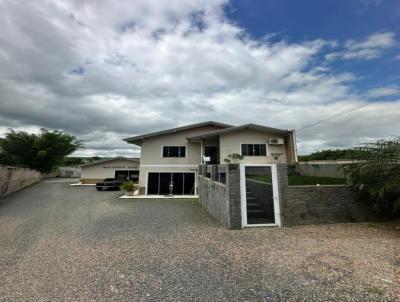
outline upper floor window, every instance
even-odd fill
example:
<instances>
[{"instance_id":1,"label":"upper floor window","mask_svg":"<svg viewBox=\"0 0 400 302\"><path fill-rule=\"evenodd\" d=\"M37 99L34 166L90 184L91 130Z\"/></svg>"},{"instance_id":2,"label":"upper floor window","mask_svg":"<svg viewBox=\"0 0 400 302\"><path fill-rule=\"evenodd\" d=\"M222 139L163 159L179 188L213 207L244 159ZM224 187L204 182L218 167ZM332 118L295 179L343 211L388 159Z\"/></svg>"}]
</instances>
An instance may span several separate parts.
<instances>
[{"instance_id":1,"label":"upper floor window","mask_svg":"<svg viewBox=\"0 0 400 302\"><path fill-rule=\"evenodd\" d=\"M241 152L243 156L266 156L266 144L242 144L241 147Z\"/></svg>"},{"instance_id":2,"label":"upper floor window","mask_svg":"<svg viewBox=\"0 0 400 302\"><path fill-rule=\"evenodd\" d=\"M184 146L163 146L162 155L164 157L186 157L186 147Z\"/></svg>"}]
</instances>

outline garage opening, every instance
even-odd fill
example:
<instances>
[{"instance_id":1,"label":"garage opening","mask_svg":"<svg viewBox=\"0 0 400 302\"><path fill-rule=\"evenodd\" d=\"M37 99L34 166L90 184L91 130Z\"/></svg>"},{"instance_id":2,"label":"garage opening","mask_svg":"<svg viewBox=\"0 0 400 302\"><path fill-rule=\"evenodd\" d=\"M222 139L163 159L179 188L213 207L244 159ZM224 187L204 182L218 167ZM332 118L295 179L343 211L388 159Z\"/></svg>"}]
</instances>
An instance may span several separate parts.
<instances>
[{"instance_id":1,"label":"garage opening","mask_svg":"<svg viewBox=\"0 0 400 302\"><path fill-rule=\"evenodd\" d=\"M123 181L131 180L133 181L137 181L139 178L139 170L116 170L115 173L115 177L116 179L120 179Z\"/></svg>"},{"instance_id":2,"label":"garage opening","mask_svg":"<svg viewBox=\"0 0 400 302\"><path fill-rule=\"evenodd\" d=\"M160 173L156 172L148 173L147 194L154 195L195 195L195 173L178 173L164 172Z\"/></svg>"}]
</instances>

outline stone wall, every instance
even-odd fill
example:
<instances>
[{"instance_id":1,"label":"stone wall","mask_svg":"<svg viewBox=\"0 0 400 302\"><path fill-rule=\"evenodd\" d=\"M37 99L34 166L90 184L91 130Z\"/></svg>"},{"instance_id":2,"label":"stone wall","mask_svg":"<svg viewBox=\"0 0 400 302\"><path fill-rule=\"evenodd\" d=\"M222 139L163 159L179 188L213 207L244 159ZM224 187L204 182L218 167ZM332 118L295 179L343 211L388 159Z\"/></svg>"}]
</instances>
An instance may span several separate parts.
<instances>
[{"instance_id":1,"label":"stone wall","mask_svg":"<svg viewBox=\"0 0 400 302\"><path fill-rule=\"evenodd\" d=\"M241 228L240 178L240 170L238 164L224 165L226 173L226 184L211 180L216 178L212 175L207 179L207 169L204 165L199 167L198 188L199 202L206 210L224 226L230 229L234 229ZM211 175L218 169L213 168Z\"/></svg>"},{"instance_id":2,"label":"stone wall","mask_svg":"<svg viewBox=\"0 0 400 302\"><path fill-rule=\"evenodd\" d=\"M287 186L287 174L286 165L278 165L278 178L280 197L282 225L295 225L318 224L364 221L371 219L372 213L370 206L357 201L353 197L352 191L350 186L343 185L323 186Z\"/></svg>"},{"instance_id":3,"label":"stone wall","mask_svg":"<svg viewBox=\"0 0 400 302\"><path fill-rule=\"evenodd\" d=\"M40 181L41 177L40 172L28 169L23 168L7 167L0 167L0 197L7 195L39 181Z\"/></svg>"},{"instance_id":4,"label":"stone wall","mask_svg":"<svg viewBox=\"0 0 400 302\"><path fill-rule=\"evenodd\" d=\"M226 185L213 181L203 176L198 176L198 191L199 201L202 206L220 223L229 229L229 198L227 189Z\"/></svg>"},{"instance_id":5,"label":"stone wall","mask_svg":"<svg viewBox=\"0 0 400 302\"><path fill-rule=\"evenodd\" d=\"M325 186L288 186L287 168L286 164L277 164L278 180L278 186L280 201L281 222L283 226L336 223L363 221L367 221L373 219L373 213L370 206L357 201L353 197L352 191L350 186L343 185ZM215 181L214 173L218 170L214 167L199 166L198 188L199 200L202 206L223 225L230 229L242 228L241 213L240 176L240 168L239 164L224 165L226 173L226 184ZM268 194L254 187L252 191L261 194Z\"/></svg>"}]
</instances>

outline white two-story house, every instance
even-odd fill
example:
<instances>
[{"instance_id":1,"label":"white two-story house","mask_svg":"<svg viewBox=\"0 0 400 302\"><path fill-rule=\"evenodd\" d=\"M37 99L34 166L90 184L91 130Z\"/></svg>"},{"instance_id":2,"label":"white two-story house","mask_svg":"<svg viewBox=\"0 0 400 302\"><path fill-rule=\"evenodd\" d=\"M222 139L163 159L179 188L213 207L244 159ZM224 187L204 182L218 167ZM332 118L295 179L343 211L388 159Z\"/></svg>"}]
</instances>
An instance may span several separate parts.
<instances>
[{"instance_id":1,"label":"white two-story house","mask_svg":"<svg viewBox=\"0 0 400 302\"><path fill-rule=\"evenodd\" d=\"M236 126L210 121L199 123L123 139L127 142L141 146L141 154L139 180L139 194L167 195L171 193L171 184L173 184L172 195L195 195L197 191L197 176L198 166L206 160L208 164L223 164L229 162L237 155L241 156L240 163L252 164L293 163L297 161L295 130L285 130L250 124Z\"/></svg>"}]
</instances>

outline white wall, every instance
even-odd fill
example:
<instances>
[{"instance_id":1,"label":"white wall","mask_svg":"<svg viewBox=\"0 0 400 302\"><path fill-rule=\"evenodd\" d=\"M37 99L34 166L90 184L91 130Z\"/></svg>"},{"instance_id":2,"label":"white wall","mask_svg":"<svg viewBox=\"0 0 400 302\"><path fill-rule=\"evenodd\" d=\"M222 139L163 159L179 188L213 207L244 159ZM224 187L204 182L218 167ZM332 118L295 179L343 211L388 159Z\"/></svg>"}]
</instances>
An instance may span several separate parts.
<instances>
[{"instance_id":1,"label":"white wall","mask_svg":"<svg viewBox=\"0 0 400 302\"><path fill-rule=\"evenodd\" d=\"M249 164L253 163L255 164L259 164L282 163L286 162L286 156L285 145L269 145L268 142L269 138L283 138L283 136L273 135L275 134L269 134L264 132L251 129L247 129L224 134L220 136L220 162L223 163L225 158L229 159L228 155L234 153L241 154L241 144L267 144L267 156L245 156L243 160L240 160L240 163ZM278 161L274 159L271 155L271 153L280 153L284 154L280 156Z\"/></svg>"},{"instance_id":2,"label":"white wall","mask_svg":"<svg viewBox=\"0 0 400 302\"><path fill-rule=\"evenodd\" d=\"M0 197L4 196L11 193L19 190L36 182L40 181L41 177L40 172L28 169L23 168L5 167L0 167Z\"/></svg>"},{"instance_id":3,"label":"white wall","mask_svg":"<svg viewBox=\"0 0 400 302\"><path fill-rule=\"evenodd\" d=\"M139 162L134 162L129 160L119 159L109 161L87 166L82 166L81 171L81 179L95 179L114 178L116 170L139 170Z\"/></svg>"},{"instance_id":4,"label":"white wall","mask_svg":"<svg viewBox=\"0 0 400 302\"><path fill-rule=\"evenodd\" d=\"M148 172L190 172L197 171L197 167L201 162L201 143L188 143L186 138L195 135L202 133L221 129L220 127L214 126L203 126L197 128L176 132L178 133L172 133L150 138L144 140L141 150L139 185L141 188L146 186ZM186 146L186 158L166 158L162 157L162 146Z\"/></svg>"}]
</instances>

